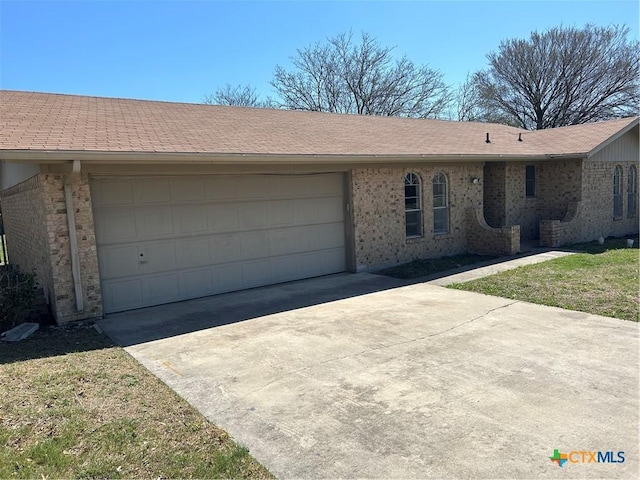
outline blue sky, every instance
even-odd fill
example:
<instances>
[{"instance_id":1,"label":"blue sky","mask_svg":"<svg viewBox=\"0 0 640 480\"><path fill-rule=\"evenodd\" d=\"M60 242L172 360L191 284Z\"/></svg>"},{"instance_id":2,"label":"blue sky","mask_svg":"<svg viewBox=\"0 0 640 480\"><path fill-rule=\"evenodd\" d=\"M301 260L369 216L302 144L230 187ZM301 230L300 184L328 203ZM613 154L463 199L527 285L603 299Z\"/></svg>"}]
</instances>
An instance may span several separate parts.
<instances>
[{"instance_id":1,"label":"blue sky","mask_svg":"<svg viewBox=\"0 0 640 480\"><path fill-rule=\"evenodd\" d=\"M344 1L340 2L298 1L68 1L0 1L0 88L9 89L188 102L198 102L224 84L251 84L264 96L273 93L269 84L276 64L287 66L295 50L348 30L369 32L385 46L394 46L398 56L405 54L417 64L425 63L443 72L447 83L456 84L464 80L466 73L486 67L486 53L497 49L501 39L527 38L532 30L543 30L560 24L571 26L623 24L630 27L632 38L638 38L639 4L637 0L609 1L560 0L550 1Z\"/></svg>"}]
</instances>

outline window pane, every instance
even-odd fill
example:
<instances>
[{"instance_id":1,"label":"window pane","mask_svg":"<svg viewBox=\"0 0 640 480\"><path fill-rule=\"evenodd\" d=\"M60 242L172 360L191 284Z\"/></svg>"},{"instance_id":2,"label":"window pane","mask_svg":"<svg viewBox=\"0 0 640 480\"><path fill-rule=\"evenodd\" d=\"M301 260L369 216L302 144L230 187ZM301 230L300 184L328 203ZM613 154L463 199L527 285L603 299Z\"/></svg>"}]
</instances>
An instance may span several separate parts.
<instances>
[{"instance_id":1,"label":"window pane","mask_svg":"<svg viewBox=\"0 0 640 480\"><path fill-rule=\"evenodd\" d=\"M414 212L406 212L406 236L420 236L422 232L421 233L420 216L420 211Z\"/></svg>"},{"instance_id":2,"label":"window pane","mask_svg":"<svg viewBox=\"0 0 640 480\"><path fill-rule=\"evenodd\" d=\"M422 236L422 230L421 219L422 215L421 208L421 196L420 179L415 173L408 173L404 179L405 209L405 228L407 237Z\"/></svg>"},{"instance_id":3,"label":"window pane","mask_svg":"<svg viewBox=\"0 0 640 480\"><path fill-rule=\"evenodd\" d=\"M633 216L636 214L637 204L637 171L635 166L631 166L629 170L628 187L628 204L627 208L628 216Z\"/></svg>"},{"instance_id":4,"label":"window pane","mask_svg":"<svg viewBox=\"0 0 640 480\"><path fill-rule=\"evenodd\" d=\"M446 198L443 196L435 196L434 194L433 203L434 208L437 207L446 207Z\"/></svg>"},{"instance_id":5,"label":"window pane","mask_svg":"<svg viewBox=\"0 0 640 480\"><path fill-rule=\"evenodd\" d=\"M414 197L418 196L418 186L416 185L406 185L405 188L405 196L408 197Z\"/></svg>"},{"instance_id":6,"label":"window pane","mask_svg":"<svg viewBox=\"0 0 640 480\"><path fill-rule=\"evenodd\" d=\"M622 214L622 197L621 195L617 195L615 196L614 197L614 217L620 217Z\"/></svg>"},{"instance_id":7,"label":"window pane","mask_svg":"<svg viewBox=\"0 0 640 480\"><path fill-rule=\"evenodd\" d=\"M527 165L526 168L526 197L535 197L535 166Z\"/></svg>"},{"instance_id":8,"label":"window pane","mask_svg":"<svg viewBox=\"0 0 640 480\"><path fill-rule=\"evenodd\" d=\"M613 201L614 205L613 212L614 217L617 218L622 215L622 198L621 191L622 169L620 166L616 166L614 170L613 183Z\"/></svg>"},{"instance_id":9,"label":"window pane","mask_svg":"<svg viewBox=\"0 0 640 480\"><path fill-rule=\"evenodd\" d=\"M414 197L409 197L405 198L405 210L415 210L419 209L419 203L418 198Z\"/></svg>"},{"instance_id":10,"label":"window pane","mask_svg":"<svg viewBox=\"0 0 640 480\"><path fill-rule=\"evenodd\" d=\"M446 186L443 184L434 184L433 187L433 193L434 197L437 196L444 196L446 191Z\"/></svg>"},{"instance_id":11,"label":"window pane","mask_svg":"<svg viewBox=\"0 0 640 480\"><path fill-rule=\"evenodd\" d=\"M448 215L448 209L444 208L440 209L434 209L434 233L442 233L447 232L448 228L448 221L447 223Z\"/></svg>"},{"instance_id":12,"label":"window pane","mask_svg":"<svg viewBox=\"0 0 640 480\"><path fill-rule=\"evenodd\" d=\"M621 169L620 167L616 167L614 173L614 195L620 194L621 192Z\"/></svg>"}]
</instances>

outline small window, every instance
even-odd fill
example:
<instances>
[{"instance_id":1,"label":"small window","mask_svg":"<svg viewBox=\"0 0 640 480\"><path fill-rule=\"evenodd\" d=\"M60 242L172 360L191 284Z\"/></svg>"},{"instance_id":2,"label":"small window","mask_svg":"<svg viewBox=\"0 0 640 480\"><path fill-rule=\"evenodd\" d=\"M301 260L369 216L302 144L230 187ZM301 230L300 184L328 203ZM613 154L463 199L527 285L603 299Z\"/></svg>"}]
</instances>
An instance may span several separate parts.
<instances>
[{"instance_id":1,"label":"small window","mask_svg":"<svg viewBox=\"0 0 640 480\"><path fill-rule=\"evenodd\" d=\"M630 218L631 217L635 216L637 212L637 204L638 192L637 185L638 181L637 176L637 169L635 165L631 165L629 169L628 180L628 186L627 193L628 197L627 214Z\"/></svg>"},{"instance_id":2,"label":"small window","mask_svg":"<svg viewBox=\"0 0 640 480\"><path fill-rule=\"evenodd\" d=\"M405 221L406 237L418 237L422 235L422 213L421 190L420 178L417 174L409 173L404 177L405 201Z\"/></svg>"},{"instance_id":3,"label":"small window","mask_svg":"<svg viewBox=\"0 0 640 480\"><path fill-rule=\"evenodd\" d=\"M434 224L433 222L434 233L439 234L448 232L448 192L446 176L442 173L438 173L433 180L433 204Z\"/></svg>"},{"instance_id":4,"label":"small window","mask_svg":"<svg viewBox=\"0 0 640 480\"><path fill-rule=\"evenodd\" d=\"M535 197L536 195L535 167L534 165L526 165L526 197Z\"/></svg>"},{"instance_id":5,"label":"small window","mask_svg":"<svg viewBox=\"0 0 640 480\"><path fill-rule=\"evenodd\" d=\"M622 216L623 199L622 196L622 166L616 166L614 170L613 181L613 215L615 219L621 218Z\"/></svg>"}]
</instances>

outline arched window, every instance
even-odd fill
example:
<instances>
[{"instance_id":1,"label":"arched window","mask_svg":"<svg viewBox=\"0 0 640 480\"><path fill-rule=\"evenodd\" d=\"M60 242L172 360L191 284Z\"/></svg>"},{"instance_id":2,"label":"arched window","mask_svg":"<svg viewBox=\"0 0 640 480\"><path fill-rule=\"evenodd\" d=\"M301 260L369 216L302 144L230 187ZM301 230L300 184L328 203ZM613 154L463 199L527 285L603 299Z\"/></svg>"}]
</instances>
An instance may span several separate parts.
<instances>
[{"instance_id":1,"label":"arched window","mask_svg":"<svg viewBox=\"0 0 640 480\"><path fill-rule=\"evenodd\" d=\"M616 166L614 170L613 181L613 214L615 220L622 217L623 198L622 197L622 166Z\"/></svg>"},{"instance_id":2,"label":"arched window","mask_svg":"<svg viewBox=\"0 0 640 480\"><path fill-rule=\"evenodd\" d=\"M627 213L629 217L635 216L637 212L638 185L637 173L637 169L635 165L631 165L629 169L628 178L628 187L627 191L628 199Z\"/></svg>"},{"instance_id":3,"label":"arched window","mask_svg":"<svg viewBox=\"0 0 640 480\"><path fill-rule=\"evenodd\" d=\"M444 233L448 232L448 194L447 179L444 173L438 173L433 179L433 225L434 233Z\"/></svg>"},{"instance_id":4,"label":"arched window","mask_svg":"<svg viewBox=\"0 0 640 480\"><path fill-rule=\"evenodd\" d=\"M407 237L415 237L422 236L422 212L421 189L420 177L414 173L407 173L404 179L405 205L405 228Z\"/></svg>"}]
</instances>

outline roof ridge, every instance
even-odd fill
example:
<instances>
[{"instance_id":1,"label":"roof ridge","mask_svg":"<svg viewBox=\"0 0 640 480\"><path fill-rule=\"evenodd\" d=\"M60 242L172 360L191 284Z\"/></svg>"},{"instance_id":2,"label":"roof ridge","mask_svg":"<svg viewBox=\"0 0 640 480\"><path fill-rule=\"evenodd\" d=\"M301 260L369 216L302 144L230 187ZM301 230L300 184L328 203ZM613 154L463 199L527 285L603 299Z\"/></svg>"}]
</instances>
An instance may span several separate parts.
<instances>
[{"instance_id":1,"label":"roof ridge","mask_svg":"<svg viewBox=\"0 0 640 480\"><path fill-rule=\"evenodd\" d=\"M66 93L22 90L0 89L0 94L5 93L12 93L64 97L68 97L80 99L93 99L111 101L119 101L135 103L142 103L168 105L177 105L230 110L240 109L264 112L287 112L287 114L318 115L328 115L342 117L342 118L353 117L361 119L367 119L364 121L376 121L380 120L389 121L407 121L438 122L459 125L482 125L510 129L514 129L518 131L526 132L527 130L505 124L475 121L462 121L449 119L437 118L406 117L377 115L366 115L350 113L331 112L296 109L245 106L217 105L201 103L145 99L91 95L86 95Z\"/></svg>"}]
</instances>

